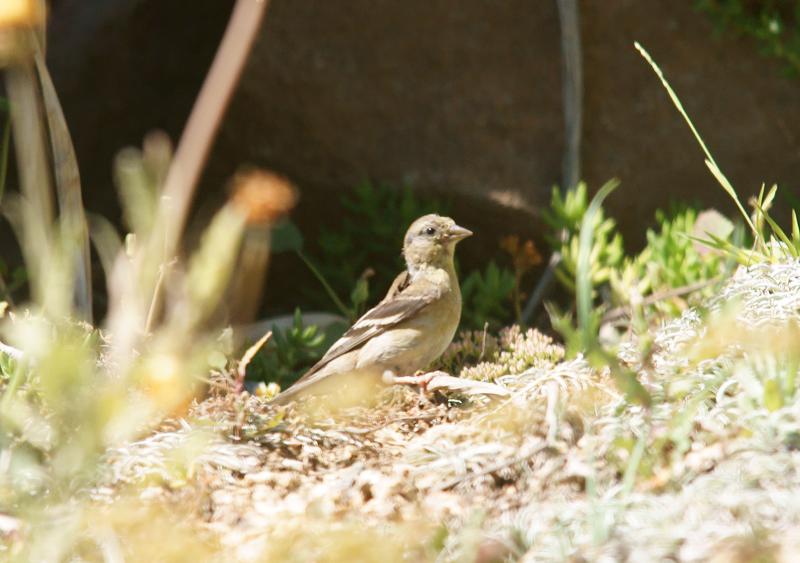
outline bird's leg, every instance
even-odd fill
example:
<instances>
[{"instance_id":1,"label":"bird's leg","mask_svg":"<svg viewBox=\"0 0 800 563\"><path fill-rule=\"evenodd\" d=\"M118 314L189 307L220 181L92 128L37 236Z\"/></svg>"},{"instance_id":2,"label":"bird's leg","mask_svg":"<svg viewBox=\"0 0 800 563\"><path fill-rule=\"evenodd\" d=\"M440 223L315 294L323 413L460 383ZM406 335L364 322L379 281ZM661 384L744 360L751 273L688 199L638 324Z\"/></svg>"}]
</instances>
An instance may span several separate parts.
<instances>
[{"instance_id":1,"label":"bird's leg","mask_svg":"<svg viewBox=\"0 0 800 563\"><path fill-rule=\"evenodd\" d=\"M444 373L440 371L426 372L419 370L412 376L396 376L392 370L386 370L383 374L383 381L387 384L397 384L418 385L422 391L427 391L427 386L434 377L435 377Z\"/></svg>"}]
</instances>

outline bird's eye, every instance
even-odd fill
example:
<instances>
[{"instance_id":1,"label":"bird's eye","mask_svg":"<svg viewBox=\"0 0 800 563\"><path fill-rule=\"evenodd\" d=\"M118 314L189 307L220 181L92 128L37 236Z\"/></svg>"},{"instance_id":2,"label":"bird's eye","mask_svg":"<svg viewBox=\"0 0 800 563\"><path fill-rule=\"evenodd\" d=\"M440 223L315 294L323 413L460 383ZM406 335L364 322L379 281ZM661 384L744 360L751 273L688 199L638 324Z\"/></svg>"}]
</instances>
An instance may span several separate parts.
<instances>
[{"instance_id":1,"label":"bird's eye","mask_svg":"<svg viewBox=\"0 0 800 563\"><path fill-rule=\"evenodd\" d=\"M423 230L423 234L430 236L434 235L436 233L436 229L433 227L428 227Z\"/></svg>"}]
</instances>

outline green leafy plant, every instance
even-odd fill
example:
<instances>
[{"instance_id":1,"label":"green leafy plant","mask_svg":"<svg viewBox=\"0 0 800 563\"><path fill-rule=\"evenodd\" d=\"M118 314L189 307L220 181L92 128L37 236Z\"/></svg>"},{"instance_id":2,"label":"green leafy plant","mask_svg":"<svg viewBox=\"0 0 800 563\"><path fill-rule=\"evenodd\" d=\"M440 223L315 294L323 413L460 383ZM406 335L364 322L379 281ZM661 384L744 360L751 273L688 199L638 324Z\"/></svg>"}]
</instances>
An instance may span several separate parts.
<instances>
[{"instance_id":1,"label":"green leafy plant","mask_svg":"<svg viewBox=\"0 0 800 563\"><path fill-rule=\"evenodd\" d=\"M515 274L507 269L499 267L494 261L490 261L483 272L476 270L465 277L461 284L462 298L464 305L462 309L462 327L469 329L482 328L486 322L493 329L497 329L511 317L511 296L516 284Z\"/></svg>"},{"instance_id":2,"label":"green leafy plant","mask_svg":"<svg viewBox=\"0 0 800 563\"><path fill-rule=\"evenodd\" d=\"M323 307L335 306L336 310L351 322L363 314L368 305L376 302L391 284L395 276L405 268L399 249L407 226L420 216L431 212L446 214L448 206L439 201L419 198L409 187L398 190L365 182L341 198L346 211L340 224L334 229L323 229L319 238L319 253L312 254L306 247L303 235L293 223L286 221L272 231L272 252L294 251L319 282L323 292L315 291L311 300ZM482 328L487 321L495 329L512 320L514 311L519 315L522 296L521 285L523 277L542 259L531 241L520 242L517 237L506 237L500 246L510 257L514 270L490 262L483 271L473 271L464 277L462 283L463 311L461 328Z\"/></svg>"},{"instance_id":3,"label":"green leafy plant","mask_svg":"<svg viewBox=\"0 0 800 563\"><path fill-rule=\"evenodd\" d=\"M349 293L349 304L342 299L318 266L315 260L308 256L304 250L304 238L295 224L286 219L272 231L272 251L276 253L288 251L293 251L308 268L318 281L324 292L340 313L351 322L355 321L364 311L369 297L369 279L375 272L370 268L365 269L356 281Z\"/></svg>"},{"instance_id":4,"label":"green leafy plant","mask_svg":"<svg viewBox=\"0 0 800 563\"><path fill-rule=\"evenodd\" d=\"M699 214L695 209L688 208L670 216L659 209L656 213L656 220L659 225L659 230L647 229L647 247L637 258L645 269L652 288L675 288L710 279L719 273L722 260L719 254L702 249L692 240ZM719 228L713 230L711 225L703 225L704 232L713 232L720 238L727 239L733 230L733 224L717 213L714 220Z\"/></svg>"},{"instance_id":5,"label":"green leafy plant","mask_svg":"<svg viewBox=\"0 0 800 563\"><path fill-rule=\"evenodd\" d=\"M420 216L429 213L447 213L447 205L439 201L420 198L407 186L401 189L365 182L340 198L345 211L342 221L334 227L322 228L317 241L318 249L306 245L303 235L292 221L285 221L273 230L272 251L276 253L290 251L295 253L319 282L322 289L308 292L308 297L313 305L326 308L332 303L341 314L352 322L366 310L366 306L377 301L391 284L395 276L404 269L402 255L398 252L408 225Z\"/></svg>"},{"instance_id":6,"label":"green leafy plant","mask_svg":"<svg viewBox=\"0 0 800 563\"><path fill-rule=\"evenodd\" d=\"M421 198L407 186L397 189L384 185L364 181L350 193L342 196L341 203L345 210L340 223L322 228L318 241L319 253L316 263L320 273L339 295L347 295L369 268L374 272L374 277L367 291L367 302L374 303L390 285L397 274L405 268L402 257L398 250L401 246L406 228L418 217L428 213L447 214L449 206L442 201Z\"/></svg>"},{"instance_id":7,"label":"green leafy plant","mask_svg":"<svg viewBox=\"0 0 800 563\"><path fill-rule=\"evenodd\" d=\"M700 244L696 240L699 234L707 237L709 232L722 240L729 240L735 226L726 218L714 210L707 210L699 214L696 209L686 208L669 214L659 210L655 213L658 229L647 229L647 245L636 257L626 257L620 269L612 271L611 282L614 301L628 306L633 299L649 296L656 310L664 313L675 314L685 308L684 291L707 296L711 290L711 280L720 279L727 266L724 254Z\"/></svg>"},{"instance_id":8,"label":"green leafy plant","mask_svg":"<svg viewBox=\"0 0 800 563\"><path fill-rule=\"evenodd\" d=\"M0 352L0 382L6 384L12 377L16 369L17 363L11 356L1 351Z\"/></svg>"},{"instance_id":9,"label":"green leafy plant","mask_svg":"<svg viewBox=\"0 0 800 563\"><path fill-rule=\"evenodd\" d=\"M595 307L593 303L593 277L594 271L592 261L595 257L597 225L602 211L602 202L618 186L618 182L612 180L600 188L587 207L580 221L577 246L575 282L577 323L573 325L571 315L560 312L550 304L549 310L553 327L561 333L565 340L567 354L573 356L582 352L591 364L598 367L609 367L618 387L624 392L628 401L650 406L652 401L651 396L638 380L635 373L621 363L615 351L606 348L599 340L599 330L602 317L603 307Z\"/></svg>"},{"instance_id":10,"label":"green leafy plant","mask_svg":"<svg viewBox=\"0 0 800 563\"><path fill-rule=\"evenodd\" d=\"M580 248L579 241L580 228L589 206L587 185L581 181L575 188L568 190L563 195L559 188L553 187L550 209L543 212L543 218L556 235L548 238L552 248L561 253L562 259L556 271L556 276L565 287L572 291L576 290L574 283L577 271ZM590 280L593 287L609 282L613 270L621 265L624 255L622 236L616 230L616 222L611 218L605 217L603 210L599 208L591 226L593 230L592 245L590 252Z\"/></svg>"},{"instance_id":11,"label":"green leafy plant","mask_svg":"<svg viewBox=\"0 0 800 563\"><path fill-rule=\"evenodd\" d=\"M789 73L795 76L800 75L800 2L792 0L696 0L695 7L709 16L715 24L718 32L729 30L755 40L759 50L763 55L778 59L784 63Z\"/></svg>"},{"instance_id":12,"label":"green leafy plant","mask_svg":"<svg viewBox=\"0 0 800 563\"><path fill-rule=\"evenodd\" d=\"M12 269L0 258L0 301L6 301L13 304L13 296L15 292L24 286L27 280L27 273L24 267L18 266Z\"/></svg>"},{"instance_id":13,"label":"green leafy plant","mask_svg":"<svg viewBox=\"0 0 800 563\"><path fill-rule=\"evenodd\" d=\"M248 365L247 378L254 381L268 381L278 383L283 389L293 383L310 367L320 359L326 348L341 332L337 327L333 327L333 334L327 334L314 325L304 325L302 313L298 307L294 314L292 325L284 329L273 327L272 338Z\"/></svg>"}]
</instances>

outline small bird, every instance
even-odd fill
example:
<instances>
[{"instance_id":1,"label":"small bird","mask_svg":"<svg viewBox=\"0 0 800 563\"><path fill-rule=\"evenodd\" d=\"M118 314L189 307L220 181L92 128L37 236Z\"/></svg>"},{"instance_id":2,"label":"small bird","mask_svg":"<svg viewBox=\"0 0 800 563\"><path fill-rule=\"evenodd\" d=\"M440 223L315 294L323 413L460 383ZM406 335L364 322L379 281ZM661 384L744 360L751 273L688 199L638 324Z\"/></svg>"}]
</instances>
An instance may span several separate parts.
<instances>
[{"instance_id":1,"label":"small bird","mask_svg":"<svg viewBox=\"0 0 800 563\"><path fill-rule=\"evenodd\" d=\"M395 279L384 299L360 318L353 325L304 376L274 399L274 404L284 404L306 393L331 392L354 378L360 381L365 378L372 382L391 381L393 376L399 374L412 374L424 368L441 355L452 340L458 326L461 314L461 295L454 264L455 244L474 233L454 223L452 219L431 213L414 221L404 237L403 255L408 268Z\"/></svg>"}]
</instances>

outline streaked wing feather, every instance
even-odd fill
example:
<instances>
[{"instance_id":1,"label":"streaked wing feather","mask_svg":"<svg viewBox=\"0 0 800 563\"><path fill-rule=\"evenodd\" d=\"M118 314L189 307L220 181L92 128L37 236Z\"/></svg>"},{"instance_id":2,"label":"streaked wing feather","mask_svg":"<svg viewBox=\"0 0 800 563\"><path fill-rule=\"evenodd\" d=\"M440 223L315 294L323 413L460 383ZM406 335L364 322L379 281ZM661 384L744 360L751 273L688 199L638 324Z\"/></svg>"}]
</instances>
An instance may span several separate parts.
<instances>
[{"instance_id":1,"label":"streaked wing feather","mask_svg":"<svg viewBox=\"0 0 800 563\"><path fill-rule=\"evenodd\" d=\"M386 297L377 305L368 311L338 340L333 344L320 361L298 380L296 384L303 382L311 377L333 360L360 347L372 338L411 317L435 299L437 295L433 292L411 295L407 297L402 293L409 285L408 272L403 272L394 281Z\"/></svg>"},{"instance_id":2,"label":"streaked wing feather","mask_svg":"<svg viewBox=\"0 0 800 563\"><path fill-rule=\"evenodd\" d=\"M410 277L407 270L401 273L395 278L382 302L389 300L402 291L409 285L410 281Z\"/></svg>"}]
</instances>

